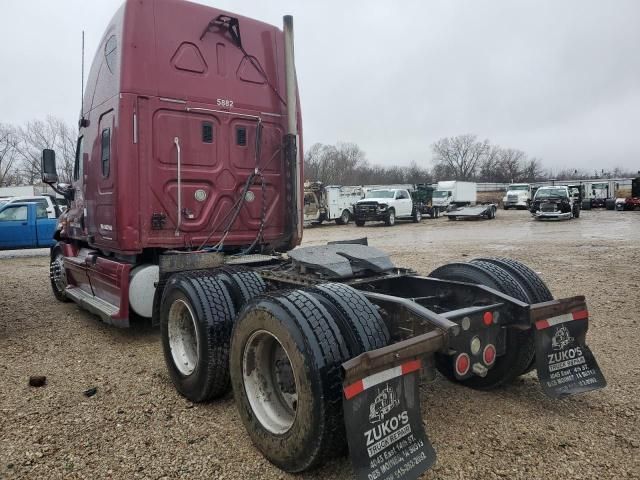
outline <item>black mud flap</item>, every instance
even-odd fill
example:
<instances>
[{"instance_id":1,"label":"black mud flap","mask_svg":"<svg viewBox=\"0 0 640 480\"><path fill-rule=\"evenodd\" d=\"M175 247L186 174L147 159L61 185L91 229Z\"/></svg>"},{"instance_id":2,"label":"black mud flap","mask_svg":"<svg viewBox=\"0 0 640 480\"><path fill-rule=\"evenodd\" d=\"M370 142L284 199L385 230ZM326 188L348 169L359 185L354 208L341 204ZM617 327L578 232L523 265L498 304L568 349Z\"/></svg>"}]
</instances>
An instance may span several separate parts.
<instances>
[{"instance_id":1,"label":"black mud flap","mask_svg":"<svg viewBox=\"0 0 640 480\"><path fill-rule=\"evenodd\" d=\"M538 377L545 393L550 397L558 398L599 389L606 387L606 381L590 349L586 344L586 334L588 327L588 312L585 305L584 309L558 315L535 322L536 362Z\"/></svg>"},{"instance_id":2,"label":"black mud flap","mask_svg":"<svg viewBox=\"0 0 640 480\"><path fill-rule=\"evenodd\" d=\"M358 480L415 480L435 463L436 454L424 430L420 408L419 375L421 365L419 360L414 360L372 375L345 386L343 401L344 415L351 460Z\"/></svg>"}]
</instances>

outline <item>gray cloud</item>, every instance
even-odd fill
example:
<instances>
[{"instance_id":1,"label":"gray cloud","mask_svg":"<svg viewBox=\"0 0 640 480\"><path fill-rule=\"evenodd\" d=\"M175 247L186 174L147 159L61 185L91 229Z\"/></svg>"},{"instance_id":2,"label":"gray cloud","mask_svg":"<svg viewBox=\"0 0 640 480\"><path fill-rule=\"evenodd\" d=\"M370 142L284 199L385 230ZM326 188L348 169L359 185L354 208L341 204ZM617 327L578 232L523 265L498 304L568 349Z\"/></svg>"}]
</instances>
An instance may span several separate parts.
<instances>
[{"instance_id":1,"label":"gray cloud","mask_svg":"<svg viewBox=\"0 0 640 480\"><path fill-rule=\"evenodd\" d=\"M302 102L306 146L316 142L333 143L340 140L357 142L366 152L371 161L387 165L430 162L430 144L442 136L471 132L499 144L520 149L540 158L547 167L640 169L640 55L636 54L640 41L640 3L633 1L456 1L358 2L248 1L240 3L224 0L214 3L217 7L280 25L282 14L293 13L296 26L296 52ZM75 123L80 101L80 31L87 30L87 69L105 25L121 2L117 1L90 2L76 0L61 2L37 1L12 2L4 5L0 44L2 75L0 79L0 122L19 122L53 113Z\"/></svg>"}]
</instances>

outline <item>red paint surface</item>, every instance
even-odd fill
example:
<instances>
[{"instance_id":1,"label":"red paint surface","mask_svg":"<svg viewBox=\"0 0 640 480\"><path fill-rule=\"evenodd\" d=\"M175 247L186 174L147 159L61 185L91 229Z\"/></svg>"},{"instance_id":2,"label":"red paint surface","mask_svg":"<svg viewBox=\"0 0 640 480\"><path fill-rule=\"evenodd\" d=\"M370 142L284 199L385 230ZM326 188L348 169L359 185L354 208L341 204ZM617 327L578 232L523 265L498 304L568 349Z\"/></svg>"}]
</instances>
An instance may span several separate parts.
<instances>
[{"instance_id":1,"label":"red paint surface","mask_svg":"<svg viewBox=\"0 0 640 480\"><path fill-rule=\"evenodd\" d=\"M266 183L266 220L263 234L264 242L272 247L289 248L299 243L300 238L287 238L284 163L281 147L286 128L286 107L224 30L210 32L201 37L209 22L225 12L205 6L177 0L129 0L114 16L101 41L91 68L84 97L84 116L90 123L79 131L84 138L83 173L74 183L76 198L67 215L69 227L65 234L100 249L128 254L140 253L146 248L176 248L198 246L216 229L208 244L215 244L222 235L221 225L224 216L236 201L248 177L257 166L263 173ZM247 18L229 14L239 19L242 42L245 49L262 67L273 87L285 97L284 34L276 27ZM259 228L262 209L262 188L257 184L250 187L256 200L245 204L224 245L245 246L253 242ZM182 209L182 227L177 235L177 154L174 137L179 138L182 149ZM101 161L101 131L111 129L110 175L103 177ZM260 116L263 126L261 156L256 166L255 154L256 118ZM112 36L116 39L116 53L110 69L105 56L105 47ZM213 144L202 141L202 122L213 125ZM236 129L240 125L247 129L247 146L236 145ZM163 230L151 229L152 214L163 214L166 218ZM233 108L219 107L218 99L233 101ZM205 191L206 201L199 201L194 197L197 190ZM298 125L301 134L301 116L298 110ZM228 113L210 111L227 109Z\"/></svg>"}]
</instances>

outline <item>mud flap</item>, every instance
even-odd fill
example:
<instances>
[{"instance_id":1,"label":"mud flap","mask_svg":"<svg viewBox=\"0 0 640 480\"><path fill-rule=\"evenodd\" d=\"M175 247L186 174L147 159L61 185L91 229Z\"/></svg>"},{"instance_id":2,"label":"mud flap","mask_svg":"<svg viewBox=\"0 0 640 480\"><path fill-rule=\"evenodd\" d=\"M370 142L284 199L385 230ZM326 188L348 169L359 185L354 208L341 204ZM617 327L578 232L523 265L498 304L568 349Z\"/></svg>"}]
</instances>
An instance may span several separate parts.
<instances>
[{"instance_id":1,"label":"mud flap","mask_svg":"<svg viewBox=\"0 0 640 480\"><path fill-rule=\"evenodd\" d=\"M545 393L552 398L558 398L599 389L606 387L606 381L590 349L586 344L586 334L588 327L588 311L585 309L557 315L545 320L539 320L535 322L536 365L539 380Z\"/></svg>"},{"instance_id":2,"label":"mud flap","mask_svg":"<svg viewBox=\"0 0 640 480\"><path fill-rule=\"evenodd\" d=\"M415 480L435 463L436 454L424 430L420 406L419 376L421 364L419 360L413 360L396 367L368 376L344 387L343 408L350 454L357 480Z\"/></svg>"}]
</instances>

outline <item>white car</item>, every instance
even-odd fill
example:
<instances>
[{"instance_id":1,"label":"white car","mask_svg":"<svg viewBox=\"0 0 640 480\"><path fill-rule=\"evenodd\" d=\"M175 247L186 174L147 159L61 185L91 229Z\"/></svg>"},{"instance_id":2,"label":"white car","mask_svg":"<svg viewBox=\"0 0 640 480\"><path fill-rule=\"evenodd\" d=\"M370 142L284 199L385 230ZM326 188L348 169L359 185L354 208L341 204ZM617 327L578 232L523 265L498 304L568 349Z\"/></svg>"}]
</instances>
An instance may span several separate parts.
<instances>
[{"instance_id":1,"label":"white car","mask_svg":"<svg viewBox=\"0 0 640 480\"><path fill-rule=\"evenodd\" d=\"M422 217L420 210L415 208L411 196L407 190L403 189L380 189L368 191L363 199L356 202L354 209L355 222L357 226L363 226L366 221L384 221L386 225L391 226L395 224L396 219L411 219L416 223L421 221Z\"/></svg>"}]
</instances>

